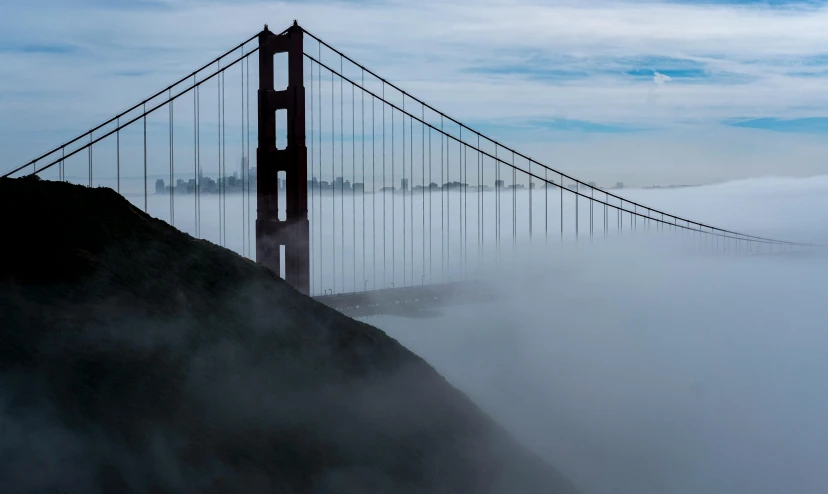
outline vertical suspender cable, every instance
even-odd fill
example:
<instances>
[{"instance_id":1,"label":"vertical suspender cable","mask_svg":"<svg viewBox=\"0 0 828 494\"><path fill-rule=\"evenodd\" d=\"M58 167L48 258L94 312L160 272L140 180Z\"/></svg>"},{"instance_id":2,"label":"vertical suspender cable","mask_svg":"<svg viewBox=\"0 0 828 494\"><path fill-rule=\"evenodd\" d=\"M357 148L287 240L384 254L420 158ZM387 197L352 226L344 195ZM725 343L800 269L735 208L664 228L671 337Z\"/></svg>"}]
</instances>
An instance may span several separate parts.
<instances>
[{"instance_id":1,"label":"vertical suspender cable","mask_svg":"<svg viewBox=\"0 0 828 494\"><path fill-rule=\"evenodd\" d=\"M311 198L309 211L311 218L311 225L310 229L311 243L310 249L311 253L311 259L310 268L311 266L310 280L314 281L314 272L317 268L315 260L315 247L313 239L315 232L312 226L316 221L316 214L315 191L317 181L315 175L315 139L314 135L315 129L314 120L315 116L314 99L314 65L313 61L310 65L310 106L310 153L311 159L310 163L311 177L310 187L311 193ZM318 70L321 76L321 67ZM315 293L311 288L311 294Z\"/></svg>"},{"instance_id":2,"label":"vertical suspender cable","mask_svg":"<svg viewBox=\"0 0 828 494\"><path fill-rule=\"evenodd\" d=\"M451 280L452 267L450 262L451 258L451 202L452 198L450 194L451 192L451 167L450 163L451 157L451 152L450 147L451 141L447 136L446 141L446 188L446 210L445 212L447 225L446 234L446 267L448 279Z\"/></svg>"},{"instance_id":3,"label":"vertical suspender cable","mask_svg":"<svg viewBox=\"0 0 828 494\"><path fill-rule=\"evenodd\" d=\"M433 198L432 194L433 190L431 186L433 182L432 177L433 177L432 170L432 144L431 140L432 132L429 126L428 133L429 169L429 188L428 192L429 210L429 253L428 257L429 267L429 283L431 283L433 278Z\"/></svg>"},{"instance_id":4,"label":"vertical suspender cable","mask_svg":"<svg viewBox=\"0 0 828 494\"><path fill-rule=\"evenodd\" d=\"M345 227L344 216L344 145L344 94L343 61L343 57L340 55L340 150L341 154L340 159L340 216L341 250L340 248L342 276L342 286L343 292L345 285L345 272L344 253L345 249L344 232Z\"/></svg>"},{"instance_id":5,"label":"vertical suspender cable","mask_svg":"<svg viewBox=\"0 0 828 494\"><path fill-rule=\"evenodd\" d=\"M174 226L174 194L175 190L174 173L174 102L170 100L169 107L169 148L170 154L169 158L170 170L170 224ZM168 98L171 98L171 88L168 92Z\"/></svg>"},{"instance_id":6,"label":"vertical suspender cable","mask_svg":"<svg viewBox=\"0 0 828 494\"><path fill-rule=\"evenodd\" d=\"M394 116L395 112L393 107L390 108L391 122L391 181L392 231L392 270L391 287L395 286L395 274L396 260L395 256L396 250L395 234L396 232L395 228L396 224L395 209L396 198L395 167L396 162L395 157L395 133Z\"/></svg>"},{"instance_id":7,"label":"vertical suspender cable","mask_svg":"<svg viewBox=\"0 0 828 494\"><path fill-rule=\"evenodd\" d=\"M147 137L146 114L146 105L144 102L143 107L143 157L144 179L144 212L147 213Z\"/></svg>"},{"instance_id":8,"label":"vertical suspender cable","mask_svg":"<svg viewBox=\"0 0 828 494\"><path fill-rule=\"evenodd\" d=\"M402 196L403 205L402 214L403 225L402 229L403 237L403 286L405 286L407 281L406 270L407 249L406 218L406 191L401 183L400 192ZM405 114L405 93L402 94L403 100L402 105L403 111L401 112L402 126L402 181L405 182L406 172L406 137Z\"/></svg>"},{"instance_id":9,"label":"vertical suspender cable","mask_svg":"<svg viewBox=\"0 0 828 494\"><path fill-rule=\"evenodd\" d=\"M464 278L466 277L468 241L467 242L468 219L467 186L468 179L467 158L467 147L462 139L462 126L460 144L463 153L462 162L463 164L461 181L461 192L462 196L461 209L462 213L461 222L463 226L463 236L461 237L462 275Z\"/></svg>"},{"instance_id":10,"label":"vertical suspender cable","mask_svg":"<svg viewBox=\"0 0 828 494\"><path fill-rule=\"evenodd\" d=\"M198 205L197 201L198 193L198 184L197 155L197 96L198 88L196 85L196 77L194 73L193 78L193 133L193 141L194 149L193 147L194 185L193 193L194 207L194 225L196 237L198 236L197 223L198 225Z\"/></svg>"},{"instance_id":11,"label":"vertical suspender cable","mask_svg":"<svg viewBox=\"0 0 828 494\"><path fill-rule=\"evenodd\" d=\"M362 249L362 263L363 273L362 278L367 285L366 262L366 254L365 241L366 243L365 198L366 179L365 170L365 109L364 68L361 71L361 132L362 158Z\"/></svg>"},{"instance_id":12,"label":"vertical suspender cable","mask_svg":"<svg viewBox=\"0 0 828 494\"><path fill-rule=\"evenodd\" d=\"M446 257L445 253L445 190L447 187L447 182L444 177L444 154L445 146L443 146L444 138L443 128L444 124L444 118L441 113L441 142L440 140L441 148L441 208L440 212L441 216L441 281L445 281L445 273L446 269L445 262Z\"/></svg>"},{"instance_id":13,"label":"vertical suspender cable","mask_svg":"<svg viewBox=\"0 0 828 494\"><path fill-rule=\"evenodd\" d=\"M352 229L353 261L352 265L353 275L353 291L357 291L357 282L356 271L357 267L356 260L356 199L353 187L356 177L356 147L355 136L356 138L355 127L355 85L351 83L352 91L352 165L351 188L350 187L352 204Z\"/></svg>"},{"instance_id":14,"label":"vertical suspender cable","mask_svg":"<svg viewBox=\"0 0 828 494\"><path fill-rule=\"evenodd\" d=\"M512 155L512 169L513 199L512 205L513 227L513 248L512 252L514 261L516 252L517 224L517 213L516 209L517 203L516 193L517 189L517 169L515 165L515 154L513 150Z\"/></svg>"},{"instance_id":15,"label":"vertical suspender cable","mask_svg":"<svg viewBox=\"0 0 828 494\"><path fill-rule=\"evenodd\" d=\"M244 46L241 47L242 61L240 65L240 75L241 127L241 152L242 156L241 171L241 186L242 192L241 196L242 206L242 255L247 257L247 238L245 234L246 216L246 212L244 206L246 202L246 197L247 191L245 181L248 158L245 153L245 105L244 107L245 100L244 87L245 83L244 60Z\"/></svg>"},{"instance_id":16,"label":"vertical suspender cable","mask_svg":"<svg viewBox=\"0 0 828 494\"><path fill-rule=\"evenodd\" d=\"M221 188L222 184L221 175L221 96L221 73L219 72L217 78L217 130L217 161L218 171L217 169L218 180L217 184L218 188L218 207L219 241L219 245L223 245L221 233L222 229L221 200ZM221 69L221 64L219 59L217 65L219 70Z\"/></svg>"},{"instance_id":17,"label":"vertical suspender cable","mask_svg":"<svg viewBox=\"0 0 828 494\"><path fill-rule=\"evenodd\" d=\"M376 282L377 272L376 263L377 257L376 253L377 249L376 234L376 194L377 190L376 185L376 151L375 140L376 136L375 127L375 104L376 98L372 93L371 97L372 113L372 216L372 253L373 265L372 269L373 275L373 279L372 288L376 289Z\"/></svg>"},{"instance_id":18,"label":"vertical suspender cable","mask_svg":"<svg viewBox=\"0 0 828 494\"><path fill-rule=\"evenodd\" d=\"M385 122L385 82L383 79L382 84L382 97L381 101L382 115L382 161L383 171L382 182L383 186L381 190L382 194L383 210L382 214L383 238L383 268L382 275L383 287L385 287L387 282L386 271L386 228L387 224L386 219L386 197L387 193L386 170L385 131L386 127Z\"/></svg>"},{"instance_id":19,"label":"vertical suspender cable","mask_svg":"<svg viewBox=\"0 0 828 494\"><path fill-rule=\"evenodd\" d=\"M120 117L118 117L116 121L116 128L118 129L116 132L116 191L120 194L120 122Z\"/></svg>"},{"instance_id":20,"label":"vertical suspender cable","mask_svg":"<svg viewBox=\"0 0 828 494\"><path fill-rule=\"evenodd\" d=\"M533 208L532 195L534 182L534 178L531 171L532 160L530 158L528 161L528 165L529 173L528 171L529 189L529 195L528 193L529 201L529 239L531 244L533 229Z\"/></svg>"},{"instance_id":21,"label":"vertical suspender cable","mask_svg":"<svg viewBox=\"0 0 828 494\"><path fill-rule=\"evenodd\" d=\"M196 166L197 170L196 185L196 236L201 239L201 207L201 196L203 187L202 170L200 159L200 86L196 86L196 91Z\"/></svg>"},{"instance_id":22,"label":"vertical suspender cable","mask_svg":"<svg viewBox=\"0 0 828 494\"><path fill-rule=\"evenodd\" d=\"M322 66L317 69L318 75L318 98L319 114L318 123L319 145L319 226L318 230L320 251L319 258L319 286L324 292L324 280L323 276L324 266L324 248L325 242L323 238L323 223L324 213L322 184L323 172L323 155L322 132L323 128L322 119L322 109L323 105L322 98ZM318 46L318 59L321 63L321 42Z\"/></svg>"},{"instance_id":23,"label":"vertical suspender cable","mask_svg":"<svg viewBox=\"0 0 828 494\"><path fill-rule=\"evenodd\" d=\"M226 117L225 94L225 89L226 85L225 78L225 72L221 71L221 117L222 139L222 156L221 160L222 166L222 186L221 190L222 194L221 202L222 206L222 245L226 245L226 206L227 202L226 198L227 186L226 153Z\"/></svg>"},{"instance_id":24,"label":"vertical suspender cable","mask_svg":"<svg viewBox=\"0 0 828 494\"><path fill-rule=\"evenodd\" d=\"M578 190L580 187L580 183L576 182L575 185L575 190L574 194L575 198L575 239L577 243L579 236L579 197Z\"/></svg>"},{"instance_id":25,"label":"vertical suspender cable","mask_svg":"<svg viewBox=\"0 0 828 494\"><path fill-rule=\"evenodd\" d=\"M409 129L409 170L410 174L409 179L410 180L409 187L409 209L411 230L411 235L409 236L411 244L411 276L412 284L414 284L414 213L414 204L413 193L414 174L413 170L414 166L413 157L413 149L414 145L413 138L413 133L414 121L413 117L409 117L410 122Z\"/></svg>"},{"instance_id":26,"label":"vertical suspender cable","mask_svg":"<svg viewBox=\"0 0 828 494\"><path fill-rule=\"evenodd\" d=\"M495 156L494 163L496 168L495 171L495 221L495 246L496 266L499 267L500 253L500 237L502 228L501 221L501 196L503 181L500 177L501 169L501 165L499 155L499 145L495 142Z\"/></svg>"},{"instance_id":27,"label":"vertical suspender cable","mask_svg":"<svg viewBox=\"0 0 828 494\"><path fill-rule=\"evenodd\" d=\"M422 193L422 263L421 267L422 271L421 284L425 284L426 249L425 242L426 237L425 220L426 181L425 166L425 132L426 128L425 121L425 105L421 105L422 119L423 124L422 127L422 182L423 186Z\"/></svg>"},{"instance_id":28,"label":"vertical suspender cable","mask_svg":"<svg viewBox=\"0 0 828 494\"><path fill-rule=\"evenodd\" d=\"M593 234L594 230L593 219L594 207L593 209L594 195L594 188L590 186L590 198L589 203L590 221L589 225L590 231L590 243L594 242L593 241Z\"/></svg>"},{"instance_id":29,"label":"vertical suspender cable","mask_svg":"<svg viewBox=\"0 0 828 494\"><path fill-rule=\"evenodd\" d=\"M246 236L248 239L248 245L253 258L255 250L252 248L251 233L251 224L253 221L250 208L251 196L251 181L250 172L251 168L250 163L251 159L250 146L250 72L249 68L250 62L249 54L245 61L246 67L246 110L247 115L246 126L247 127L246 140L247 168L247 184L248 196L244 207L247 208Z\"/></svg>"},{"instance_id":30,"label":"vertical suspender cable","mask_svg":"<svg viewBox=\"0 0 828 494\"><path fill-rule=\"evenodd\" d=\"M89 181L88 185L91 189L93 183L93 179L92 174L93 174L92 165L92 146L93 136L91 131L89 134L90 143L87 149L88 151L88 181Z\"/></svg>"},{"instance_id":31,"label":"vertical suspender cable","mask_svg":"<svg viewBox=\"0 0 828 494\"><path fill-rule=\"evenodd\" d=\"M331 240L333 245L332 252L332 273L333 277L332 286L336 288L336 252L335 243L336 237L335 233L336 223L336 213L335 208L336 204L335 197L335 104L334 100L335 84L334 72L331 70L331 160L331 183L332 221Z\"/></svg>"}]
</instances>

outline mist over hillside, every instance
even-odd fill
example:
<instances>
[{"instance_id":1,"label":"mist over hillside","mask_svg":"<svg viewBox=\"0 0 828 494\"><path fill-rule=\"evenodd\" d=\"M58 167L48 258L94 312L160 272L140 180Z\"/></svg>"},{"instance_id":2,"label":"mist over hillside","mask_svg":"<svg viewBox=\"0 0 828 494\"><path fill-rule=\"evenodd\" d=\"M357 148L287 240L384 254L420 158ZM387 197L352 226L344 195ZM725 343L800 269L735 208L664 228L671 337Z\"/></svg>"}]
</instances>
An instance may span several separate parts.
<instances>
[{"instance_id":1,"label":"mist over hillside","mask_svg":"<svg viewBox=\"0 0 828 494\"><path fill-rule=\"evenodd\" d=\"M196 240L139 211L113 191L28 179L0 179L0 209L9 213L4 227L9 232L0 277L0 489L4 494L77 493L273 493L421 493L577 493L564 475L527 450L422 360L378 329L353 320L302 295L265 268L206 241Z\"/></svg>"}]
</instances>

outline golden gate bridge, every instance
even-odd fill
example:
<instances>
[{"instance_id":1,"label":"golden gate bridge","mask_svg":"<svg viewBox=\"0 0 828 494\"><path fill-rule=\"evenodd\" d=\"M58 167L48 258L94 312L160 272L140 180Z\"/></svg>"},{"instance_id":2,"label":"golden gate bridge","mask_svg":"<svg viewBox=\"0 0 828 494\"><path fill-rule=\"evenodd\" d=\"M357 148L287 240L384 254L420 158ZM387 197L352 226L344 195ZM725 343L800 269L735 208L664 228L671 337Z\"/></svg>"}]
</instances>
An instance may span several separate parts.
<instances>
[{"instance_id":1,"label":"golden gate bridge","mask_svg":"<svg viewBox=\"0 0 828 494\"><path fill-rule=\"evenodd\" d=\"M266 28L201 67L104 122L6 173L4 178L36 174L45 179L112 187L146 212L194 236L213 241L274 270L296 289L352 316L403 311L413 313L443 304L482 301L494 296L481 281L534 254L555 255L553 246L635 235L664 235L684 246L722 255L752 255L776 253L812 245L746 234L688 219L632 201L533 159L447 115L385 79L295 23L277 35Z\"/></svg>"}]
</instances>

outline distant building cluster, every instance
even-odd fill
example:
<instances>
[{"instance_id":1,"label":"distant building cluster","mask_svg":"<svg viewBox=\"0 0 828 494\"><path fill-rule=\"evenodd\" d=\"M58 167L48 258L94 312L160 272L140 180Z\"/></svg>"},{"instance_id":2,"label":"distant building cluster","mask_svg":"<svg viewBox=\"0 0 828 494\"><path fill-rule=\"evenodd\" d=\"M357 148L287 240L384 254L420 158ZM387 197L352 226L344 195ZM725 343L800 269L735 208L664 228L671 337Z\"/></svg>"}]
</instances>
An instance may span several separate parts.
<instances>
[{"instance_id":1,"label":"distant building cluster","mask_svg":"<svg viewBox=\"0 0 828 494\"><path fill-rule=\"evenodd\" d=\"M248 185L239 176L237 172L231 176L223 177L219 179L214 179L208 176L201 175L198 181L193 178L187 180L177 179L174 185L167 185L163 179L156 180L155 187L156 194L169 194L171 187L173 193L177 195L182 194L193 194L198 186L200 193L212 194L221 192L228 193L238 193L247 189ZM255 189L256 185L256 181L251 177L249 184L250 190ZM284 183L284 179L280 182Z\"/></svg>"},{"instance_id":2,"label":"distant building cluster","mask_svg":"<svg viewBox=\"0 0 828 494\"><path fill-rule=\"evenodd\" d=\"M455 181L445 183L441 185L433 182L427 185L415 185L412 187L408 178L401 179L399 189L392 186L382 186L373 191L365 188L365 184L358 182L353 183L340 177L336 177L332 183L313 177L308 183L308 190L327 192L332 191L346 193L370 193L374 192L381 193L421 193L425 191L452 190L478 191L482 190L487 191L492 189L488 186L481 186L471 185ZM516 187L523 187L521 184Z\"/></svg>"},{"instance_id":3,"label":"distant building cluster","mask_svg":"<svg viewBox=\"0 0 828 494\"><path fill-rule=\"evenodd\" d=\"M501 189L510 190L527 190L526 184L507 184L502 180L496 180L493 187L486 185L472 185L456 181L446 182L441 185L433 182L426 186L422 185L411 186L408 178L401 179L399 188L388 186L380 187L374 191L365 188L365 184L360 182L351 182L341 177L336 177L333 183L314 177L306 182L309 191L350 193L400 193L405 192L420 193L424 191L459 190L470 192L488 191ZM200 192L209 194L222 192L227 193L237 193L246 190L255 190L257 185L256 168L250 168L250 174L247 183L241 178L237 172L232 175L217 179L204 175L200 175L199 180L192 178L188 180L179 179L172 185L167 185L164 179L157 179L155 185L155 191L159 194L169 194L172 187L174 194L193 194L197 186ZM590 188L603 189L592 182L585 184L572 183L566 186L571 190L586 190ZM278 190L286 190L286 179L279 179ZM554 180L543 184L544 188L557 188ZM531 182L528 188L532 190L537 189L537 183ZM624 184L619 181L613 189L622 189Z\"/></svg>"},{"instance_id":4,"label":"distant building cluster","mask_svg":"<svg viewBox=\"0 0 828 494\"><path fill-rule=\"evenodd\" d=\"M306 182L309 191L349 193L355 194L368 193L421 193L425 191L460 190L468 192L475 192L505 189L510 190L523 190L527 188L524 184L506 184L504 180L495 180L494 187L487 185L473 185L456 181L452 181L441 184L433 182L427 185L411 185L408 178L401 178L399 189L392 186L383 186L373 191L360 182L351 182L340 176L335 178L333 182L318 179L314 176ZM237 193L247 190L255 190L257 185L257 167L247 168L247 161L242 159L241 173L235 172L231 175L216 179L202 174L196 179L177 179L174 184L167 184L164 179L158 179L155 184L155 191L159 194L169 194L171 190L175 194L192 194L198 189L200 193L212 194L217 193ZM605 189L594 182L585 183L571 183L565 187L574 191L592 188ZM555 188L559 187L553 179L541 185L546 188ZM286 187L286 179L279 179L278 188L282 192ZM624 183L618 181L613 189L624 189ZM534 190L537 184L533 180L529 184L529 190Z\"/></svg>"},{"instance_id":5,"label":"distant building cluster","mask_svg":"<svg viewBox=\"0 0 828 494\"><path fill-rule=\"evenodd\" d=\"M415 185L411 188L409 179L404 178L400 180L400 187L386 186L379 187L375 192L421 192L425 189L433 191L442 190L459 190L476 192L502 189L511 190L524 190L528 188L525 184L506 184L504 180L495 180L494 187L487 185L476 185L454 181L443 183L442 185L432 182L428 185ZM365 188L363 183L356 182L352 184L341 177L336 177L333 184L326 181L320 181L315 177L308 181L308 188L321 191L354 192L373 192ZM583 190L591 188L604 189L592 181L585 184L572 183L566 187L572 190ZM542 184L543 188L557 188L555 180L551 180ZM528 187L531 191L537 188L537 182L530 182ZM617 182L616 186L609 189L622 189L625 185L621 182Z\"/></svg>"},{"instance_id":6,"label":"distant building cluster","mask_svg":"<svg viewBox=\"0 0 828 494\"><path fill-rule=\"evenodd\" d=\"M162 178L155 181L155 193L160 194L168 194L172 191L175 195L192 194L198 189L201 194L230 193L237 193L247 190L255 190L257 183L257 167L248 168L246 157L241 160L241 170L230 175L216 179L199 172L198 180L191 178L187 180L177 179L174 184L167 184ZM280 189L284 189L284 179L280 179Z\"/></svg>"}]
</instances>

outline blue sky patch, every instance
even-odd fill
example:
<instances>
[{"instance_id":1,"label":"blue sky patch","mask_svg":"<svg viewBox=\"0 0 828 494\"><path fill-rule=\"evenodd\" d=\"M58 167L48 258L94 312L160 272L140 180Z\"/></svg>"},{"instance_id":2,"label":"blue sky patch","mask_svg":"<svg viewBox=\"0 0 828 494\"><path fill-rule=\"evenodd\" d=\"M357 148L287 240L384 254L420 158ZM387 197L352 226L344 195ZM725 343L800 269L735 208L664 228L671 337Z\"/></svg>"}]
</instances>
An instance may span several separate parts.
<instances>
[{"instance_id":1,"label":"blue sky patch","mask_svg":"<svg viewBox=\"0 0 828 494\"><path fill-rule=\"evenodd\" d=\"M671 69L663 70L641 69L631 69L633 70L626 71L625 74L636 78L653 79L656 72L667 76L674 80L691 79L706 79L711 75L703 69Z\"/></svg>"},{"instance_id":2,"label":"blue sky patch","mask_svg":"<svg viewBox=\"0 0 828 494\"><path fill-rule=\"evenodd\" d=\"M735 127L757 129L793 133L823 133L828 132L828 117L811 117L807 118L791 119L767 118L763 118L728 122L728 124Z\"/></svg>"},{"instance_id":3,"label":"blue sky patch","mask_svg":"<svg viewBox=\"0 0 828 494\"><path fill-rule=\"evenodd\" d=\"M813 55L804 57L800 59L798 65L808 67L812 67L823 66L828 65L828 53L823 54Z\"/></svg>"},{"instance_id":4,"label":"blue sky patch","mask_svg":"<svg viewBox=\"0 0 828 494\"><path fill-rule=\"evenodd\" d=\"M602 57L580 58L565 56L553 58L536 55L521 63L485 65L481 64L466 69L467 73L494 75L509 75L550 82L578 81L601 76L628 78L635 80L652 81L657 73L668 76L674 83L691 84L742 84L755 81L757 77L740 73L711 71L706 64L694 60L656 56L634 57Z\"/></svg>"}]
</instances>

